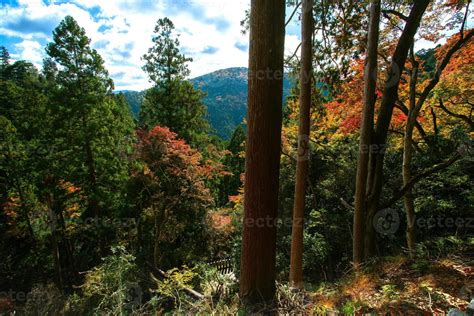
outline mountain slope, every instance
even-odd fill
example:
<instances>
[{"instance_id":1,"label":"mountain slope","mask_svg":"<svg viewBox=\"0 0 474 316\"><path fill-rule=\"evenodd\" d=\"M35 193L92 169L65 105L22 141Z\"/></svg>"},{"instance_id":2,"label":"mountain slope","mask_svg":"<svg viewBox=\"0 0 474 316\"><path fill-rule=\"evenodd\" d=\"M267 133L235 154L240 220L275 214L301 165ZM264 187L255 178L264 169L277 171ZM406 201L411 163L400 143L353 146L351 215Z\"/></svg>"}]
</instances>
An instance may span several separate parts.
<instances>
[{"instance_id":1,"label":"mountain slope","mask_svg":"<svg viewBox=\"0 0 474 316\"><path fill-rule=\"evenodd\" d=\"M247 81L248 69L243 67L235 67L216 71L190 80L196 88L203 90L208 95L203 99L208 109L209 122L215 131L217 135L225 139L228 139L237 125L243 122L246 115L247 107L247 93L248 85ZM285 75L284 84L284 99L289 94L290 88L290 82Z\"/></svg>"},{"instance_id":2,"label":"mountain slope","mask_svg":"<svg viewBox=\"0 0 474 316\"><path fill-rule=\"evenodd\" d=\"M236 126L242 123L246 115L247 109L247 101L248 85L247 81L248 69L243 67L238 67L220 70L191 79L190 82L198 89L204 91L207 95L202 99L208 110L208 119L213 130L217 135L224 139L229 139ZM125 96L135 117L138 117L141 104L146 91L125 91L121 91ZM284 99L289 95L290 89L290 82L287 75L285 75L283 87L283 95Z\"/></svg>"},{"instance_id":3,"label":"mountain slope","mask_svg":"<svg viewBox=\"0 0 474 316\"><path fill-rule=\"evenodd\" d=\"M123 93L129 105L131 111L135 118L138 118L139 113L143 100L145 93L145 91L138 91L122 90L120 91L116 91L116 93Z\"/></svg>"}]
</instances>

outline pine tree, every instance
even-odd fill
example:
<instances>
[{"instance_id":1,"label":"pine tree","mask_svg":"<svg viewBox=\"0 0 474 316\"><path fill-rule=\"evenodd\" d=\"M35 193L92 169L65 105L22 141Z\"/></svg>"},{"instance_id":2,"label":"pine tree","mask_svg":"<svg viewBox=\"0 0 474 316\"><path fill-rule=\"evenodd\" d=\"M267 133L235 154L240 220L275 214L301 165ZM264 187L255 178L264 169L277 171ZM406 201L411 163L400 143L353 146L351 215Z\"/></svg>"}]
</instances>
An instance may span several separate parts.
<instances>
[{"instance_id":1,"label":"pine tree","mask_svg":"<svg viewBox=\"0 0 474 316\"><path fill-rule=\"evenodd\" d=\"M10 63L10 55L8 51L4 46L0 46L0 67L3 69L9 65Z\"/></svg>"},{"instance_id":2,"label":"pine tree","mask_svg":"<svg viewBox=\"0 0 474 316\"><path fill-rule=\"evenodd\" d=\"M229 202L229 196L238 194L238 191L242 184L241 176L244 172L244 168L245 160L242 153L245 151L245 131L243 125L238 125L234 131L226 149L229 151L229 155L225 157L224 162L225 169L232 174L223 177L220 187L219 204L224 205Z\"/></svg>"},{"instance_id":3,"label":"pine tree","mask_svg":"<svg viewBox=\"0 0 474 316\"><path fill-rule=\"evenodd\" d=\"M187 63L193 60L180 53L178 38L174 36L174 25L170 19L159 19L155 28L154 44L142 58L146 63L143 68L147 73L154 86L146 92L139 118L139 124L146 129L150 129L157 125L166 126L192 145L198 145L206 138L209 127L205 118L207 110L202 101L203 93L193 87L191 83L185 80L189 74Z\"/></svg>"},{"instance_id":4,"label":"pine tree","mask_svg":"<svg viewBox=\"0 0 474 316\"><path fill-rule=\"evenodd\" d=\"M113 85L100 55L90 47L90 39L86 36L85 31L72 17L67 16L53 32L53 42L47 45L46 50L51 59L45 65L44 73L45 77L55 77L57 86L52 96L54 107L52 111L56 124L55 139L59 149L68 160L61 161L63 165L62 172L64 177L79 186L87 197L86 213L90 216L101 216L106 215L108 210L116 208L120 203L118 196L121 190L119 183L123 183L127 173L126 160L120 154L127 150L130 140L127 136L131 134L133 121L130 113L123 102L118 102L112 94Z\"/></svg>"}]
</instances>

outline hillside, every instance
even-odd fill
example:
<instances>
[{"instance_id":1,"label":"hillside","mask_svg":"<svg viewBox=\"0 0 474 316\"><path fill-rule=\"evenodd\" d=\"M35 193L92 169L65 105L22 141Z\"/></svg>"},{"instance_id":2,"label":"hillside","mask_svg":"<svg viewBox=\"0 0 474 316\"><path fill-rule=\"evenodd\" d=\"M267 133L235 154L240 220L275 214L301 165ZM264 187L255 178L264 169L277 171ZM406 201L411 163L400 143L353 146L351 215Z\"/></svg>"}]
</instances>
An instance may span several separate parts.
<instances>
[{"instance_id":1,"label":"hillside","mask_svg":"<svg viewBox=\"0 0 474 316\"><path fill-rule=\"evenodd\" d=\"M217 135L225 139L230 137L236 125L240 124L244 119L246 115L247 105L247 68L241 67L220 70L194 78L190 80L196 88L199 88L207 94L203 100L208 109L208 119L213 129ZM125 94L126 98L130 105L131 110L137 118L139 110L144 93L135 91L120 91ZM289 95L290 89L290 82L287 76L284 80L284 98Z\"/></svg>"},{"instance_id":2,"label":"hillside","mask_svg":"<svg viewBox=\"0 0 474 316\"><path fill-rule=\"evenodd\" d=\"M247 68L240 67L232 68L219 70L205 75L197 77L191 80L195 87L200 89L207 93L204 102L208 108L209 120L211 125L216 132L216 134L225 139L229 138L236 125L240 124L246 116L247 104ZM287 76L284 80L284 99L289 94L290 88L290 82Z\"/></svg>"},{"instance_id":3,"label":"hillside","mask_svg":"<svg viewBox=\"0 0 474 316\"><path fill-rule=\"evenodd\" d=\"M135 118L138 118L138 116L142 102L144 97L145 91L138 91L122 90L120 91L116 91L116 93L123 93L129 105L131 111Z\"/></svg>"}]
</instances>

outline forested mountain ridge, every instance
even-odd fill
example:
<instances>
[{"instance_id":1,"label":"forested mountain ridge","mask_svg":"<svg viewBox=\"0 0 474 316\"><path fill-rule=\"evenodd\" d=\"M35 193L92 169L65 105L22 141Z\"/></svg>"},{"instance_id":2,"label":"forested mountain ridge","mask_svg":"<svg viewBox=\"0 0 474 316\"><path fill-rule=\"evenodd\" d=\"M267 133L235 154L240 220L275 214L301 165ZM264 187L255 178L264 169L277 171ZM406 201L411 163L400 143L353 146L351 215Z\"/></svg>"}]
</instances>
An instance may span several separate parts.
<instances>
[{"instance_id":1,"label":"forested mountain ridge","mask_svg":"<svg viewBox=\"0 0 474 316\"><path fill-rule=\"evenodd\" d=\"M218 136L226 139L230 137L236 126L242 122L246 115L247 108L247 104L248 82L247 84L248 69L244 67L235 67L215 71L195 78L190 80L196 88L200 89L207 94L204 98L204 102L208 109L208 120ZM290 89L290 81L286 75L284 81L284 98L289 95Z\"/></svg>"},{"instance_id":2,"label":"forested mountain ridge","mask_svg":"<svg viewBox=\"0 0 474 316\"><path fill-rule=\"evenodd\" d=\"M247 107L247 93L248 85L247 83L248 69L244 67L233 67L215 71L189 80L194 86L207 94L203 99L204 103L207 107L208 115L208 120L215 134L225 139L229 138L237 125L243 122L246 115ZM123 93L129 103L132 112L136 118L140 110L140 106L144 95L143 91L117 91ZM290 94L290 78L285 74L284 85L284 99Z\"/></svg>"},{"instance_id":3,"label":"forested mountain ridge","mask_svg":"<svg viewBox=\"0 0 474 316\"><path fill-rule=\"evenodd\" d=\"M128 104L129 104L130 110L135 118L137 118L140 111L140 108L143 101L144 95L144 91L121 90L120 90L114 92L117 93L123 93Z\"/></svg>"}]
</instances>

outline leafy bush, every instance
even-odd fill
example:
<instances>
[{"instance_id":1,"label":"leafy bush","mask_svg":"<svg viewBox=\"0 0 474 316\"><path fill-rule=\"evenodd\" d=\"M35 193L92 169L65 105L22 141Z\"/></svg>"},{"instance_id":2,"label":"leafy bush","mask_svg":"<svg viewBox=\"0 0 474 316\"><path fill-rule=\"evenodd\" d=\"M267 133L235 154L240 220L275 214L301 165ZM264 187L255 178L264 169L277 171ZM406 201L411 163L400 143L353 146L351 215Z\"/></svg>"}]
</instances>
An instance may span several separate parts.
<instances>
[{"instance_id":1,"label":"leafy bush","mask_svg":"<svg viewBox=\"0 0 474 316\"><path fill-rule=\"evenodd\" d=\"M117 315L124 315L135 308L141 302L142 292L140 285L136 282L138 270L135 261L135 257L128 253L123 246L112 247L112 255L103 259L103 263L87 273L84 284L81 286L85 300L90 302L95 306L94 311L97 313L103 313ZM74 300L74 296L70 299Z\"/></svg>"}]
</instances>

